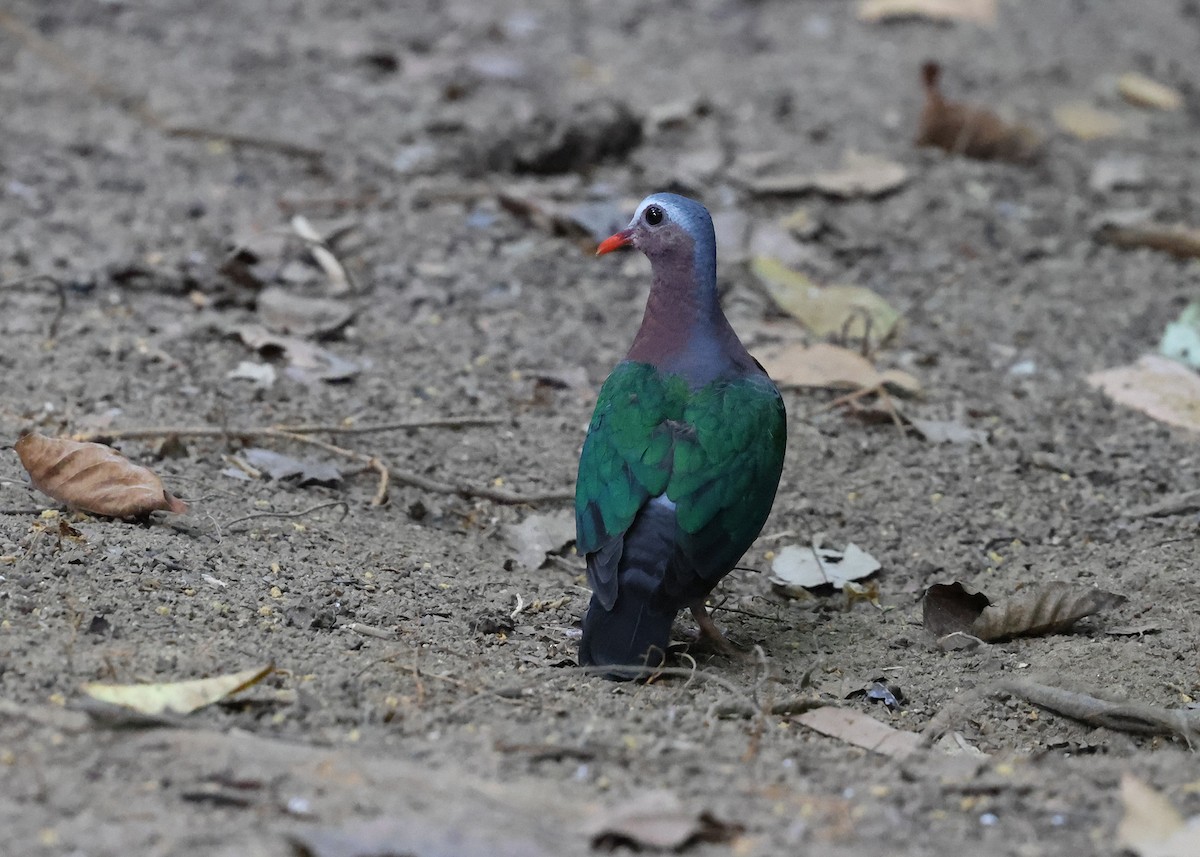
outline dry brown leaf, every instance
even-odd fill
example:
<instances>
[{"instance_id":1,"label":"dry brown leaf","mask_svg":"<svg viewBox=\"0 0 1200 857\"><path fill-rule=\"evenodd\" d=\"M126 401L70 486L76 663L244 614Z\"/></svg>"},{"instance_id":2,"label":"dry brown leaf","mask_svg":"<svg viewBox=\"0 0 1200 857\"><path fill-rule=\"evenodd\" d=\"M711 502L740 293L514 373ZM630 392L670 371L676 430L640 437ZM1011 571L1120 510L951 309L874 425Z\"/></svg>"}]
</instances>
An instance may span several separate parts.
<instances>
[{"instance_id":1,"label":"dry brown leaf","mask_svg":"<svg viewBox=\"0 0 1200 857\"><path fill-rule=\"evenodd\" d=\"M1058 633L1066 630L1080 619L1123 603L1126 599L1121 595L1062 582L1053 582L1028 588L1005 602L993 605L983 593L970 593L960 582L949 584L935 584L927 589L922 602L924 626L940 638L953 633L962 632L986 641L996 641L1018 636L1034 636Z\"/></svg>"},{"instance_id":2,"label":"dry brown leaf","mask_svg":"<svg viewBox=\"0 0 1200 857\"><path fill-rule=\"evenodd\" d=\"M1053 118L1058 127L1066 133L1081 140L1088 141L1118 136L1126 130L1126 123L1119 115L1081 102L1073 102L1060 105L1053 110Z\"/></svg>"},{"instance_id":3,"label":"dry brown leaf","mask_svg":"<svg viewBox=\"0 0 1200 857\"><path fill-rule=\"evenodd\" d=\"M818 336L841 335L858 338L871 337L873 341L884 342L891 336L900 318L899 313L879 295L865 287L845 285L820 286L801 272L793 270L774 258L758 256L751 261L752 272L778 306Z\"/></svg>"},{"instance_id":4,"label":"dry brown leaf","mask_svg":"<svg viewBox=\"0 0 1200 857\"><path fill-rule=\"evenodd\" d=\"M674 793L666 790L655 790L638 795L619 805L600 811L585 827L594 847L611 850L623 844L637 850L645 849L678 851L696 842L728 842L741 832L741 826L718 821L709 813L689 812Z\"/></svg>"},{"instance_id":5,"label":"dry brown leaf","mask_svg":"<svg viewBox=\"0 0 1200 857\"><path fill-rule=\"evenodd\" d=\"M858 20L869 23L875 23L918 18L940 23L966 22L992 26L996 21L996 0L863 0L857 7Z\"/></svg>"},{"instance_id":6,"label":"dry brown leaf","mask_svg":"<svg viewBox=\"0 0 1200 857\"><path fill-rule=\"evenodd\" d=\"M756 349L755 356L764 367L772 379L782 386L841 390L877 389L881 387L897 395L917 395L921 390L920 383L911 375L900 370L890 369L881 372L859 353L833 344L820 343L810 346L793 343L788 345Z\"/></svg>"},{"instance_id":7,"label":"dry brown leaf","mask_svg":"<svg viewBox=\"0 0 1200 857\"><path fill-rule=\"evenodd\" d=\"M1140 248L1148 248L1168 253L1179 258L1200 258L1200 228L1180 224L1130 223L1110 222L1101 225L1094 235L1099 240L1125 249Z\"/></svg>"},{"instance_id":8,"label":"dry brown leaf","mask_svg":"<svg viewBox=\"0 0 1200 857\"><path fill-rule=\"evenodd\" d=\"M902 165L877 155L865 154L850 150L844 154L841 165L835 169L814 174L811 180L812 187L820 193L840 199L849 199L859 197L878 197L898 189L908 180L908 170Z\"/></svg>"},{"instance_id":9,"label":"dry brown leaf","mask_svg":"<svg viewBox=\"0 0 1200 857\"><path fill-rule=\"evenodd\" d=\"M1183 108L1183 96L1175 89L1136 72L1129 72L1120 76L1117 82L1118 93L1127 101L1137 106L1166 111L1177 111Z\"/></svg>"},{"instance_id":10,"label":"dry brown leaf","mask_svg":"<svg viewBox=\"0 0 1200 857\"><path fill-rule=\"evenodd\" d=\"M921 741L921 734L896 729L858 710L825 706L802 713L796 719L802 724L824 735L894 758L903 758L917 749Z\"/></svg>"},{"instance_id":11,"label":"dry brown leaf","mask_svg":"<svg viewBox=\"0 0 1200 857\"><path fill-rule=\"evenodd\" d=\"M37 433L29 433L19 438L14 447L35 488L47 495L76 509L100 515L119 518L136 518L158 510L182 514L187 511L187 504L167 492L160 478L149 469L135 464L111 447L95 443L85 443L63 438L50 438Z\"/></svg>"},{"instance_id":12,"label":"dry brown leaf","mask_svg":"<svg viewBox=\"0 0 1200 857\"><path fill-rule=\"evenodd\" d=\"M1117 402L1140 411L1159 421L1200 432L1200 375L1179 362L1157 354L1145 354L1134 364L1101 371L1087 376L1087 382Z\"/></svg>"},{"instance_id":13,"label":"dry brown leaf","mask_svg":"<svg viewBox=\"0 0 1200 857\"><path fill-rule=\"evenodd\" d=\"M1193 818L1189 824L1161 793L1128 772L1121 777L1121 796L1125 811L1117 830L1117 842L1120 847L1133 852L1140 857L1200 857L1200 817Z\"/></svg>"},{"instance_id":14,"label":"dry brown leaf","mask_svg":"<svg viewBox=\"0 0 1200 857\"><path fill-rule=\"evenodd\" d=\"M997 159L1018 163L1029 163L1037 157L1042 142L1037 132L1025 125L1008 122L987 108L948 100L941 93L939 83L941 68L936 62L927 62L921 67L925 94L925 104L920 117L916 145L938 147L950 153L986 160Z\"/></svg>"}]
</instances>

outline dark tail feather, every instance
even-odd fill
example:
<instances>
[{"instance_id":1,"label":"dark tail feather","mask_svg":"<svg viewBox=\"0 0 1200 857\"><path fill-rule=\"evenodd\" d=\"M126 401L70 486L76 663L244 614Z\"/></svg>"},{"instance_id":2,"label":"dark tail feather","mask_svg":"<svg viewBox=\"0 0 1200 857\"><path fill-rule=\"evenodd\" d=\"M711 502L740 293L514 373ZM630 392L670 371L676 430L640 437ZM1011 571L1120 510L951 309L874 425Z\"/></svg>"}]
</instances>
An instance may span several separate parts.
<instances>
[{"instance_id":1,"label":"dark tail feather","mask_svg":"<svg viewBox=\"0 0 1200 857\"><path fill-rule=\"evenodd\" d=\"M606 611L594 595L582 623L583 630L579 653L580 666L607 668L602 674L608 679L625 680L648 677L664 663L675 614L655 611L645 598L629 597L630 593L624 592L618 598L611 611Z\"/></svg>"}]
</instances>

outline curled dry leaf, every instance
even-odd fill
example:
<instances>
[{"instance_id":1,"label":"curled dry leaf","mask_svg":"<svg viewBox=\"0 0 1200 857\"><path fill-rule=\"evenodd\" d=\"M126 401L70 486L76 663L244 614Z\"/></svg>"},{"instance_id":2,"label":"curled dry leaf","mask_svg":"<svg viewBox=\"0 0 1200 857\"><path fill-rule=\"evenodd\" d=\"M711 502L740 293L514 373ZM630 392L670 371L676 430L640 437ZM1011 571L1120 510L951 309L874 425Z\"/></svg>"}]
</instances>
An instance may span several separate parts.
<instances>
[{"instance_id":1,"label":"curled dry leaf","mask_svg":"<svg viewBox=\"0 0 1200 857\"><path fill-rule=\"evenodd\" d=\"M1143 412L1158 421L1200 432L1200 375L1177 361L1157 354L1147 354L1131 365L1100 371L1087 376L1087 382L1119 403Z\"/></svg>"},{"instance_id":2,"label":"curled dry leaf","mask_svg":"<svg viewBox=\"0 0 1200 857\"><path fill-rule=\"evenodd\" d=\"M996 641L1018 636L1036 636L1062 632L1082 618L1124 603L1125 596L1062 582L1053 582L1029 588L1005 602L993 605L983 593L970 593L960 582L949 584L935 584L926 590L922 604L925 627L940 638L959 631L986 641Z\"/></svg>"},{"instance_id":3,"label":"curled dry leaf","mask_svg":"<svg viewBox=\"0 0 1200 857\"><path fill-rule=\"evenodd\" d=\"M820 286L803 274L787 267L776 259L760 256L752 259L751 270L780 309L790 314L816 335L822 337L837 334L858 338L870 337L873 341L884 342L891 336L901 315L877 294L866 287L843 285Z\"/></svg>"},{"instance_id":4,"label":"curled dry leaf","mask_svg":"<svg viewBox=\"0 0 1200 857\"><path fill-rule=\"evenodd\" d=\"M136 518L160 509L182 515L187 509L187 504L167 492L160 478L149 469L135 464L111 447L95 443L85 443L62 438L50 438L37 433L28 433L16 441L15 448L35 487L45 494L74 508L95 514L119 518Z\"/></svg>"},{"instance_id":5,"label":"curled dry leaf","mask_svg":"<svg viewBox=\"0 0 1200 857\"><path fill-rule=\"evenodd\" d=\"M1117 82L1118 92L1126 101L1137 106L1166 111L1177 111L1183 107L1183 96L1175 89L1136 72L1130 72L1120 76Z\"/></svg>"},{"instance_id":6,"label":"curled dry leaf","mask_svg":"<svg viewBox=\"0 0 1200 857\"><path fill-rule=\"evenodd\" d=\"M996 23L996 0L863 0L857 7L857 16L860 21L874 23L913 19L923 19L939 23L968 22L990 26Z\"/></svg>"},{"instance_id":7,"label":"curled dry leaf","mask_svg":"<svg viewBox=\"0 0 1200 857\"><path fill-rule=\"evenodd\" d=\"M90 682L83 686L83 692L92 698L101 702L130 709L144 715L176 714L184 715L221 700L257 683L274 669L273 663L236 673L180 682L126 685L113 685Z\"/></svg>"},{"instance_id":8,"label":"curled dry leaf","mask_svg":"<svg viewBox=\"0 0 1200 857\"><path fill-rule=\"evenodd\" d=\"M891 369L880 371L858 352L826 343L811 345L793 344L756 349L755 355L773 380L782 386L839 390L866 390L883 389L896 395L909 396L920 394L921 386L915 377L901 370Z\"/></svg>"},{"instance_id":9,"label":"curled dry leaf","mask_svg":"<svg viewBox=\"0 0 1200 857\"><path fill-rule=\"evenodd\" d=\"M940 148L950 153L985 160L999 159L1017 163L1029 163L1037 157L1041 144L1040 136L1033 129L1021 124L1008 122L987 108L948 100L942 95L939 84L941 69L937 62L926 62L921 69L925 95L925 104L920 118L916 145Z\"/></svg>"},{"instance_id":10,"label":"curled dry leaf","mask_svg":"<svg viewBox=\"0 0 1200 857\"><path fill-rule=\"evenodd\" d=\"M654 790L635 796L621 804L601 811L585 826L594 847L612 850L623 844L637 850L643 849L680 851L690 845L702 842L718 843L730 841L741 832L742 826L719 821L708 812L699 813L689 812L675 793L665 790Z\"/></svg>"}]
</instances>

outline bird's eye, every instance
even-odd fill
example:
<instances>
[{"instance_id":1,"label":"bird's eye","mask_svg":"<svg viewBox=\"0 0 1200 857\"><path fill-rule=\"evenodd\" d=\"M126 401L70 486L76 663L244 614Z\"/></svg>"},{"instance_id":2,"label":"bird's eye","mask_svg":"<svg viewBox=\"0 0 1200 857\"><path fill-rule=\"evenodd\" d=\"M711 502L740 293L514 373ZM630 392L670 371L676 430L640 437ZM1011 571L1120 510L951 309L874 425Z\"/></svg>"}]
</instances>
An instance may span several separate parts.
<instances>
[{"instance_id":1,"label":"bird's eye","mask_svg":"<svg viewBox=\"0 0 1200 857\"><path fill-rule=\"evenodd\" d=\"M644 218L647 224L653 226L659 225L664 219L664 212L658 205L651 205L644 211Z\"/></svg>"}]
</instances>

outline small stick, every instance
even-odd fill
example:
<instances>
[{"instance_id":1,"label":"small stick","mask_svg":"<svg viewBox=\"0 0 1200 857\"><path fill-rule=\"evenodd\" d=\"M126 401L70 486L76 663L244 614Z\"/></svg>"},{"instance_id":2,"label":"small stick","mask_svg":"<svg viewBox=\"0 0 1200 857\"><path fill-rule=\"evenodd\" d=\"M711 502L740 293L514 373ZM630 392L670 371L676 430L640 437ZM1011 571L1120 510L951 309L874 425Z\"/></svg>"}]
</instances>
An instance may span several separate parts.
<instances>
[{"instance_id":1,"label":"small stick","mask_svg":"<svg viewBox=\"0 0 1200 857\"><path fill-rule=\"evenodd\" d=\"M265 512L249 514L228 522L223 526L227 529L237 524L256 519L269 518L297 518L309 515L314 512L337 506L341 507L343 511L342 517L338 520L343 520L349 512L348 504L343 501L334 501L320 504L304 510L295 512Z\"/></svg>"},{"instance_id":2,"label":"small stick","mask_svg":"<svg viewBox=\"0 0 1200 857\"><path fill-rule=\"evenodd\" d=\"M57 336L58 328L67 310L67 302L66 287L59 279L47 274L35 274L5 282L0 284L0 288L8 289L41 281L48 282L56 288L58 299L58 305L47 331L47 339L53 339ZM0 23L2 23L4 13L0 10Z\"/></svg>"}]
</instances>

